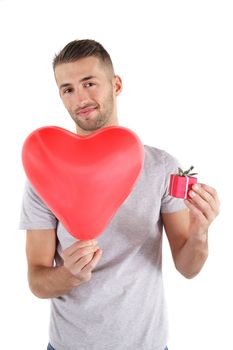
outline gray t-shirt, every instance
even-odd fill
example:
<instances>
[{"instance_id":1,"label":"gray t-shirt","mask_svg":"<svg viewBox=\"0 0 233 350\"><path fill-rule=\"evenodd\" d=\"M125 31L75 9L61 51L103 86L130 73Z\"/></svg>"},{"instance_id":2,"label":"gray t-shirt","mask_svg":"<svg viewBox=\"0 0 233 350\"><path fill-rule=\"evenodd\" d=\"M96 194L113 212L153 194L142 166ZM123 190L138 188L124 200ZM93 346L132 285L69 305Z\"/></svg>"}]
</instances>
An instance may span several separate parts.
<instances>
[{"instance_id":1,"label":"gray t-shirt","mask_svg":"<svg viewBox=\"0 0 233 350\"><path fill-rule=\"evenodd\" d=\"M97 239L99 245L103 251L103 256L94 270L90 281L81 285L65 295L51 299L50 343L57 350L163 350L167 342L167 319L164 296L162 276L162 231L161 212L175 212L186 208L183 200L168 196L169 175L177 170L178 162L170 155L164 151L144 145L145 155L144 168L133 190L118 210L106 229ZM27 181L24 195L21 216L20 229L56 229L58 241L57 246L56 265L62 265L61 251L75 242L75 238L69 234L35 192Z\"/></svg>"}]
</instances>

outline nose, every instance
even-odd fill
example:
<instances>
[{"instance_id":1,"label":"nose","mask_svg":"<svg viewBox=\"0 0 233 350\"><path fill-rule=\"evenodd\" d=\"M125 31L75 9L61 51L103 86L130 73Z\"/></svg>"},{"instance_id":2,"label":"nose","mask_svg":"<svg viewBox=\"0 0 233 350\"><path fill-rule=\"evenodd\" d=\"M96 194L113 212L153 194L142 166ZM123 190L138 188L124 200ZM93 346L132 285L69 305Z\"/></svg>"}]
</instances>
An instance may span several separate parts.
<instances>
[{"instance_id":1,"label":"nose","mask_svg":"<svg viewBox=\"0 0 233 350\"><path fill-rule=\"evenodd\" d=\"M80 88L76 90L74 98L75 98L76 105L80 108L83 108L88 102L89 101L90 103L90 99L89 94L87 90L83 88Z\"/></svg>"}]
</instances>

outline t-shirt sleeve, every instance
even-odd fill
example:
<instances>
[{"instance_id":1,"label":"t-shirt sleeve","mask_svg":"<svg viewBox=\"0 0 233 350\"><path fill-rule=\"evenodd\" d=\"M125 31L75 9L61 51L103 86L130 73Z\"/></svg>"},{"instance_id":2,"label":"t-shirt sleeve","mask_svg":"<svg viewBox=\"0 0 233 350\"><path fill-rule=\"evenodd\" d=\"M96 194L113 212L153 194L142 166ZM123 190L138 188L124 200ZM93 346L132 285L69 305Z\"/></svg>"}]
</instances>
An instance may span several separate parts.
<instances>
[{"instance_id":1,"label":"t-shirt sleeve","mask_svg":"<svg viewBox=\"0 0 233 350\"><path fill-rule=\"evenodd\" d=\"M165 152L164 153L164 167L165 175L164 188L164 192L161 203L161 212L164 213L170 213L187 209L187 207L184 202L185 201L181 198L176 198L169 195L170 174L177 173L178 167L180 167L178 160L169 154Z\"/></svg>"},{"instance_id":2,"label":"t-shirt sleeve","mask_svg":"<svg viewBox=\"0 0 233 350\"><path fill-rule=\"evenodd\" d=\"M25 186L23 197L21 210L20 217L19 229L25 230L32 229L52 229L57 227L58 220L52 212L37 194L31 185L29 181L26 181Z\"/></svg>"}]
</instances>

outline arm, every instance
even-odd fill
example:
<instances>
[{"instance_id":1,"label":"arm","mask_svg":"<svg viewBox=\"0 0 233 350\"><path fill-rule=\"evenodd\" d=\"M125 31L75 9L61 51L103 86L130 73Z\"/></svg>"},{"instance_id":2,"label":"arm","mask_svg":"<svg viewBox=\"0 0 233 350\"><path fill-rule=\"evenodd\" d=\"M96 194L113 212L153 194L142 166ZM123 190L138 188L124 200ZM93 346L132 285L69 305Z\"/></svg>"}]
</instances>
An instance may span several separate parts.
<instances>
[{"instance_id":1,"label":"arm","mask_svg":"<svg viewBox=\"0 0 233 350\"><path fill-rule=\"evenodd\" d=\"M189 210L172 213L163 213L162 218L164 226L170 245L175 265L178 271L187 278L191 278L195 276L199 273L207 258L208 254L208 229L211 223L218 214L219 212L219 201L216 191L212 188L206 185L199 185L197 186L194 185L189 194L191 198L185 201L186 204Z\"/></svg>"},{"instance_id":2,"label":"arm","mask_svg":"<svg viewBox=\"0 0 233 350\"><path fill-rule=\"evenodd\" d=\"M30 288L35 295L41 298L51 298L60 296L68 292L81 284L90 280L92 271L98 262L101 256L101 252L99 249L95 240L91 241L80 241L75 243L65 250L63 252L64 265L59 267L54 267L54 259L56 248L56 234L54 229L50 229L46 230L28 230L27 233L26 250L28 265L28 278Z\"/></svg>"}]
</instances>

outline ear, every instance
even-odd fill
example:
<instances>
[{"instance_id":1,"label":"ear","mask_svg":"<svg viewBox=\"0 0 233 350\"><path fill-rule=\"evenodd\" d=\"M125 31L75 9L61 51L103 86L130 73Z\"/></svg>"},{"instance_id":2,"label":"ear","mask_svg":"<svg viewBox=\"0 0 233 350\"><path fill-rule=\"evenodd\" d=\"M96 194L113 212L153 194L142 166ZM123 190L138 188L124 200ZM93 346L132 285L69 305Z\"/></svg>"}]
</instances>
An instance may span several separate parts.
<instances>
[{"instance_id":1,"label":"ear","mask_svg":"<svg viewBox=\"0 0 233 350\"><path fill-rule=\"evenodd\" d=\"M114 79L114 91L117 97L121 92L123 87L122 85L122 81L121 78L117 75L115 75L113 79Z\"/></svg>"}]
</instances>

